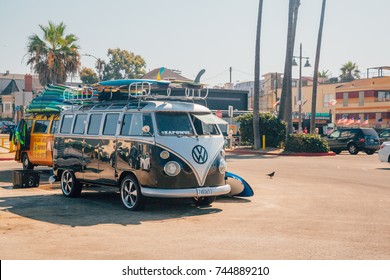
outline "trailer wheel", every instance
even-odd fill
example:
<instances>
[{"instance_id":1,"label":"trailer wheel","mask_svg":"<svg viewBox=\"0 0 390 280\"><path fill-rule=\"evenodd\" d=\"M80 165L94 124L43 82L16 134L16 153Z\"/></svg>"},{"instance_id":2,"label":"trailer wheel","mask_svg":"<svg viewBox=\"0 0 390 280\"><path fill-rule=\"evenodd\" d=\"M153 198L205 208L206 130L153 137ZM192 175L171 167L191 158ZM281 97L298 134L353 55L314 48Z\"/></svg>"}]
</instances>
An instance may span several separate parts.
<instances>
[{"instance_id":1,"label":"trailer wheel","mask_svg":"<svg viewBox=\"0 0 390 280\"><path fill-rule=\"evenodd\" d=\"M216 199L216 196L210 196L208 197L195 197L194 196L193 201L196 206L203 206L212 204Z\"/></svg>"},{"instance_id":2,"label":"trailer wheel","mask_svg":"<svg viewBox=\"0 0 390 280\"><path fill-rule=\"evenodd\" d=\"M125 208L131 211L138 211L144 209L145 205L145 198L142 194L140 188L140 187L137 181L133 176L129 175L126 175L121 182L120 189L121 197L123 204Z\"/></svg>"},{"instance_id":3,"label":"trailer wheel","mask_svg":"<svg viewBox=\"0 0 390 280\"><path fill-rule=\"evenodd\" d=\"M29 160L27 153L23 153L22 158L22 159L23 170L31 170L35 167L34 166Z\"/></svg>"},{"instance_id":4,"label":"trailer wheel","mask_svg":"<svg viewBox=\"0 0 390 280\"><path fill-rule=\"evenodd\" d=\"M75 176L73 172L68 170L64 170L62 174L61 179L61 187L63 194L67 197L77 197L81 194L82 188L82 186L78 181Z\"/></svg>"}]
</instances>

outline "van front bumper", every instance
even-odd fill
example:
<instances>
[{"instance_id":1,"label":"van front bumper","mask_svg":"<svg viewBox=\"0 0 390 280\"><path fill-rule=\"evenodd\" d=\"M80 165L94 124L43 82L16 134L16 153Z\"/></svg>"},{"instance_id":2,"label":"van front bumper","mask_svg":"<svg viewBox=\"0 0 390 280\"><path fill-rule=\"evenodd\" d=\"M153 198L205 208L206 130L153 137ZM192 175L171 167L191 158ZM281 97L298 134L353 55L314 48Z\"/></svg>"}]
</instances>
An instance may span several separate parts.
<instances>
[{"instance_id":1,"label":"van front bumper","mask_svg":"<svg viewBox=\"0 0 390 280\"><path fill-rule=\"evenodd\" d=\"M231 187L227 183L227 185L212 187L201 187L197 188L179 189L163 189L155 188L141 187L141 193L145 196L150 197L173 198L183 198L213 196L217 196L227 194L231 191Z\"/></svg>"}]
</instances>

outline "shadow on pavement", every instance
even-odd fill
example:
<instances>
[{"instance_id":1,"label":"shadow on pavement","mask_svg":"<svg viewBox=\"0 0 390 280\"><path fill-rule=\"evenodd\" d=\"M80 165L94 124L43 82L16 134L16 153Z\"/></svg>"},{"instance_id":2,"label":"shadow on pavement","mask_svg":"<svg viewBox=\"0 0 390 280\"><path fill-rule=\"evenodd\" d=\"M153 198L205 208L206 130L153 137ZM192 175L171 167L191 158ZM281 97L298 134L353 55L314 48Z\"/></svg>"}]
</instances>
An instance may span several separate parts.
<instances>
[{"instance_id":1,"label":"shadow on pavement","mask_svg":"<svg viewBox=\"0 0 390 280\"><path fill-rule=\"evenodd\" d=\"M223 210L209 206L196 207L190 199L162 199L148 198L145 210L138 212L132 212L125 209L122 203L119 193L112 191L108 192L104 191L84 191L79 198L69 198L65 197L61 194L9 197L4 197L0 198L0 211L9 212L27 218L39 221L55 224L73 226L89 226L102 224L138 225L143 222L150 221L159 221L171 219L178 219L193 216L198 216L218 213Z\"/></svg>"},{"instance_id":2,"label":"shadow on pavement","mask_svg":"<svg viewBox=\"0 0 390 280\"><path fill-rule=\"evenodd\" d=\"M375 168L378 170L390 170L390 168Z\"/></svg>"}]
</instances>

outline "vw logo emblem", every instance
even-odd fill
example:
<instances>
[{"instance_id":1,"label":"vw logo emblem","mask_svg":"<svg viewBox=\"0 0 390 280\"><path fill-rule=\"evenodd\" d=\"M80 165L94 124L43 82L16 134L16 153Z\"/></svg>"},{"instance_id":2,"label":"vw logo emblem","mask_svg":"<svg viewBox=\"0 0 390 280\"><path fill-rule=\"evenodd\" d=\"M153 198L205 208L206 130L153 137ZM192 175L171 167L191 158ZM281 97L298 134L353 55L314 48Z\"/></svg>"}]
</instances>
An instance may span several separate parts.
<instances>
[{"instance_id":1,"label":"vw logo emblem","mask_svg":"<svg viewBox=\"0 0 390 280\"><path fill-rule=\"evenodd\" d=\"M199 145L198 145L194 147L192 151L192 156L195 162L199 164L203 164L207 161L208 157L208 154L206 150L203 146Z\"/></svg>"}]
</instances>

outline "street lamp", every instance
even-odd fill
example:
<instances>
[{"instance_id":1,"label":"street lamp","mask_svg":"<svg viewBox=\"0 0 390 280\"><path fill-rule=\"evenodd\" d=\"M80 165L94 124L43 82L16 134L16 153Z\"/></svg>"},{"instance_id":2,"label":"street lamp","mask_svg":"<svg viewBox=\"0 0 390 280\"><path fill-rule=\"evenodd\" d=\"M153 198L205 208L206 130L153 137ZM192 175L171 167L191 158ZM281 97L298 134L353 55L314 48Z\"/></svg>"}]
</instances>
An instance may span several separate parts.
<instances>
[{"instance_id":1,"label":"street lamp","mask_svg":"<svg viewBox=\"0 0 390 280\"><path fill-rule=\"evenodd\" d=\"M98 73L98 81L101 81L102 80L101 73L103 66L103 61L100 59L91 54L89 54L85 53L85 54L82 55L84 56L88 56L93 58L96 59L97 63Z\"/></svg>"},{"instance_id":2,"label":"street lamp","mask_svg":"<svg viewBox=\"0 0 390 280\"><path fill-rule=\"evenodd\" d=\"M293 56L293 60L292 64L293 66L297 66L298 65L295 59L296 58L300 59L299 60L299 78L298 97L298 131L301 132L302 132L302 58L306 59L306 63L305 63L304 67L311 67L310 63L309 62L309 57L302 57L302 43L300 43L300 53L299 57L295 56Z\"/></svg>"}]
</instances>

